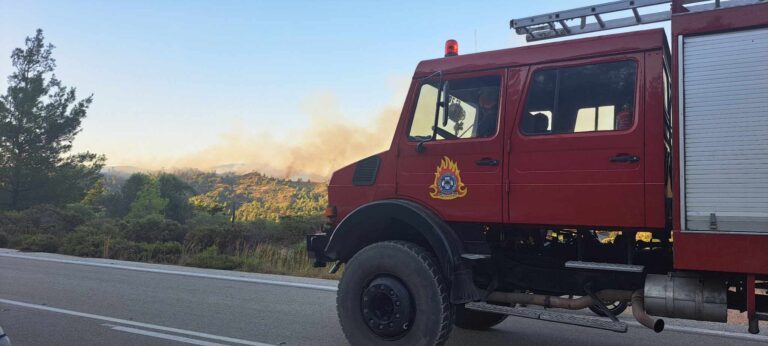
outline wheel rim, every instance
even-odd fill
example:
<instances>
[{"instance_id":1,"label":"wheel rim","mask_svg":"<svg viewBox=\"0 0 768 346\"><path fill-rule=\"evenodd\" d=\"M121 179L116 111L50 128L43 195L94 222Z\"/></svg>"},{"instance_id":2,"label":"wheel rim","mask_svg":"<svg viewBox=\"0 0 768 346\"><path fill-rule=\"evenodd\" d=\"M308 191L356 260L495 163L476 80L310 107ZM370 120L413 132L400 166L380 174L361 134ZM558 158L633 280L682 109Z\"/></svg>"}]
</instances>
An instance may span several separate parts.
<instances>
[{"instance_id":1,"label":"wheel rim","mask_svg":"<svg viewBox=\"0 0 768 346\"><path fill-rule=\"evenodd\" d=\"M615 313L622 309L622 302L620 301L614 301L616 302L608 303L604 303L605 305L610 311Z\"/></svg>"},{"instance_id":2,"label":"wheel rim","mask_svg":"<svg viewBox=\"0 0 768 346\"><path fill-rule=\"evenodd\" d=\"M398 279L392 276L380 276L371 281L365 288L362 295L361 311L366 324L373 333L381 337L388 339L396 339L401 337L407 333L411 328L414 316L413 300L411 294L402 282Z\"/></svg>"}]
</instances>

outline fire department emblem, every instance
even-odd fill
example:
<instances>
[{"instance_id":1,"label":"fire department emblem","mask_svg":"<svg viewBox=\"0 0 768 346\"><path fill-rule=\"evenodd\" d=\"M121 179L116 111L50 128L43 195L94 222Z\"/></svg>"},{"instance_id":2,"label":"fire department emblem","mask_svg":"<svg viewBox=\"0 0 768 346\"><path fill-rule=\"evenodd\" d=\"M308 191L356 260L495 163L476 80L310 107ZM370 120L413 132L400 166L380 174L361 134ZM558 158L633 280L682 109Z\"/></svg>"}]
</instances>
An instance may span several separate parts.
<instances>
[{"instance_id":1,"label":"fire department emblem","mask_svg":"<svg viewBox=\"0 0 768 346\"><path fill-rule=\"evenodd\" d=\"M441 160L439 167L437 166L434 183L430 187L431 190L430 195L432 198L444 200L450 200L463 197L467 194L467 187L462 183L459 169L457 163L446 156Z\"/></svg>"}]
</instances>

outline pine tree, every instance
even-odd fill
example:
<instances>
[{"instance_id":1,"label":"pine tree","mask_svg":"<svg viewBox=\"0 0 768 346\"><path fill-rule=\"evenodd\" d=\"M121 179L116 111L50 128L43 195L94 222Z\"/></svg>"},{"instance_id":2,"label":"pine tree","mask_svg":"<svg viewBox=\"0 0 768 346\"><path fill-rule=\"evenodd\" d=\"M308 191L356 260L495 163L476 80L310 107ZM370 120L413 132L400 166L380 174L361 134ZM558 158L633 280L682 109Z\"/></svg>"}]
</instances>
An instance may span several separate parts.
<instances>
[{"instance_id":1,"label":"pine tree","mask_svg":"<svg viewBox=\"0 0 768 346\"><path fill-rule=\"evenodd\" d=\"M80 201L91 186L99 179L105 157L91 153L70 153L74 139L81 129L81 123L93 99L92 95L77 101L75 88L68 88L53 74L56 64L52 56L53 45L45 44L42 30L38 29L34 37L27 37L24 48L17 48L12 52L11 59L15 71L9 76L6 94L0 96L0 207L18 210L40 203L64 203Z\"/></svg>"}]
</instances>

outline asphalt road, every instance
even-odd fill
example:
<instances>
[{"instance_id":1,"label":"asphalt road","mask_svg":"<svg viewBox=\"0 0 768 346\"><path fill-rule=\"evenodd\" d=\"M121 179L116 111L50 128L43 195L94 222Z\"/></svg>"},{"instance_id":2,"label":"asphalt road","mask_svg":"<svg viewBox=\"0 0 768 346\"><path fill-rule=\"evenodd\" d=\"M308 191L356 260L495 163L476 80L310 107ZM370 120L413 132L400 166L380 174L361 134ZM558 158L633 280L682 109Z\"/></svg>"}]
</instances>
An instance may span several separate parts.
<instances>
[{"instance_id":1,"label":"asphalt road","mask_svg":"<svg viewBox=\"0 0 768 346\"><path fill-rule=\"evenodd\" d=\"M0 249L0 325L12 339L14 346L33 345L176 345L183 344L206 345L346 345L335 315L335 281L200 269L96 259L83 259L61 255L18 253L12 250ZM624 334L516 318L510 318L492 331L478 332L455 329L448 342L452 345L766 345L768 337L747 335L740 327L722 325L669 321L667 330L659 335L636 324L630 324L629 332Z\"/></svg>"}]
</instances>

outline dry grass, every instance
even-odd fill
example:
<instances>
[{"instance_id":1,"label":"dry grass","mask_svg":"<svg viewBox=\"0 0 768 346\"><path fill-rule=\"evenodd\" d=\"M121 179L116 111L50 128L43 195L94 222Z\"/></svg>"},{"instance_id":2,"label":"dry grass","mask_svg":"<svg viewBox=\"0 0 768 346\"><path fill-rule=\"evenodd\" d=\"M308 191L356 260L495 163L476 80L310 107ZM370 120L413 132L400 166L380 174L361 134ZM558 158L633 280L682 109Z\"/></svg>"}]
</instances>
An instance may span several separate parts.
<instances>
[{"instance_id":1,"label":"dry grass","mask_svg":"<svg viewBox=\"0 0 768 346\"><path fill-rule=\"evenodd\" d=\"M284 246L267 243L260 243L254 246L238 246L234 254L230 255L221 253L218 248L214 246L206 249L201 249L197 246L187 244L184 248L182 257L179 263L181 265L206 268L245 271L246 272L297 276L330 279L339 279L341 275L341 270L335 274L328 274L329 267L321 268L314 268L303 243L290 246Z\"/></svg>"},{"instance_id":2,"label":"dry grass","mask_svg":"<svg viewBox=\"0 0 768 346\"><path fill-rule=\"evenodd\" d=\"M303 244L296 245L292 247L285 247L277 246L266 243L261 243L251 249L247 249L236 256L241 260L241 266L239 270L251 272L286 275L321 278L328 279L340 279L341 270L335 274L328 274L329 268L313 268L312 261L308 258L306 249Z\"/></svg>"}]
</instances>

